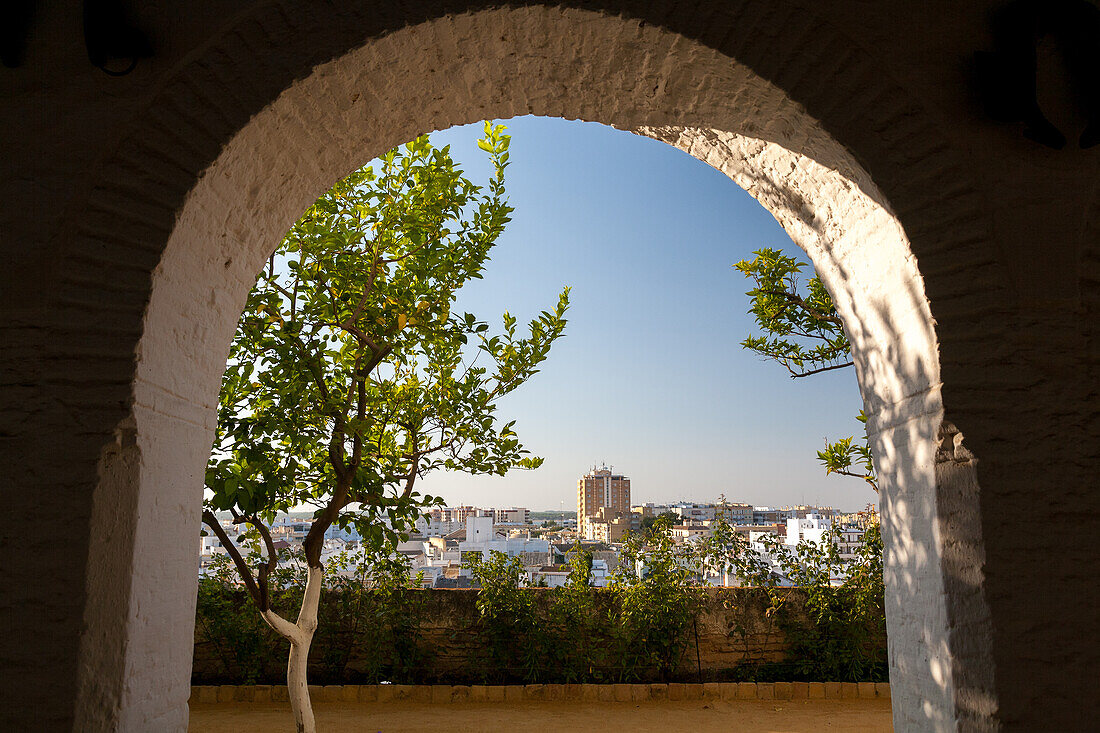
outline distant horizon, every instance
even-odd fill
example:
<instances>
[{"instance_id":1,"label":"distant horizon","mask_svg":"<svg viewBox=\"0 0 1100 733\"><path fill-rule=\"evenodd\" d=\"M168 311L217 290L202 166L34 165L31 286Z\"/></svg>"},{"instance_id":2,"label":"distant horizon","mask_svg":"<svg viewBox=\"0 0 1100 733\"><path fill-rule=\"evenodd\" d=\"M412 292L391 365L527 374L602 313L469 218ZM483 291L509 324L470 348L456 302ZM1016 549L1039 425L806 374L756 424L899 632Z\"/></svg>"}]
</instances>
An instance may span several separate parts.
<instances>
[{"instance_id":1,"label":"distant horizon","mask_svg":"<svg viewBox=\"0 0 1100 733\"><path fill-rule=\"evenodd\" d=\"M503 504L490 504L467 501L459 501L442 505L451 508L463 506L470 506L480 509L496 509L523 508L535 513L557 514L561 513L576 514L578 510L574 507L539 508L521 503ZM756 507L766 507L779 509L801 505L836 509L844 513L854 513L865 510L867 502L858 507L843 506L825 503L783 502L764 504L740 501L733 497L726 496L726 502L732 504L747 504ZM667 506L682 502L698 504L718 504L717 499L695 499L682 498L674 499L649 500L637 502L632 500L631 505L636 506L651 504L659 506ZM297 509L289 511L281 511L276 513L290 516L313 514L310 509ZM215 514L229 514L228 511L220 511Z\"/></svg>"}]
</instances>

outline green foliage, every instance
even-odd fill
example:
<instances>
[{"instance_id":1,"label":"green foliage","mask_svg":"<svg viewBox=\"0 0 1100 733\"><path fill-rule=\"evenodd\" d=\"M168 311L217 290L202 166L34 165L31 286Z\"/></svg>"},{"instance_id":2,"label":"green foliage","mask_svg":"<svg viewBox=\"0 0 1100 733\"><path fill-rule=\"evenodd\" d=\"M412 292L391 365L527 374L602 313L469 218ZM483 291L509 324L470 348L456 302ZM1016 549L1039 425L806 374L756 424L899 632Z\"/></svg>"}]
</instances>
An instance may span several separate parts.
<instances>
[{"instance_id":1,"label":"green foliage","mask_svg":"<svg viewBox=\"0 0 1100 733\"><path fill-rule=\"evenodd\" d=\"M655 524L657 523L658 519L667 517L669 522L675 522L678 517L672 511L666 511L657 516L643 517L641 524L641 530L647 535L651 533Z\"/></svg>"},{"instance_id":2,"label":"green foliage","mask_svg":"<svg viewBox=\"0 0 1100 733\"><path fill-rule=\"evenodd\" d=\"M743 550L738 564L748 579L767 593L769 603L767 615L776 619L788 644L787 658L783 665L783 675L795 679L847 681L886 680L884 593L881 533L876 523L868 529L854 561L846 562L840 556L837 534L833 531L824 533L821 543L802 541L792 548L773 534L763 538L766 553L773 558L790 585L780 586L780 577L765 568L769 565L750 547ZM774 677L777 670L771 669L765 673ZM843 583L836 584L833 579L844 577Z\"/></svg>"},{"instance_id":3,"label":"green foliage","mask_svg":"<svg viewBox=\"0 0 1100 733\"><path fill-rule=\"evenodd\" d=\"M550 638L545 646L547 668L560 670L561 680L566 683L586 682L606 682L617 678L607 670L614 664L616 648L614 637L617 617L614 606L605 602L591 586L593 558L578 542L568 554L569 575L564 585L554 590L549 604L545 628Z\"/></svg>"},{"instance_id":4,"label":"green foliage","mask_svg":"<svg viewBox=\"0 0 1100 733\"><path fill-rule=\"evenodd\" d=\"M235 571L227 557L216 558L210 575L199 579L196 617L203 636L214 648L222 669L222 676L218 681L232 681L241 684L253 684L267 679L270 669L278 670L280 659L285 663L285 653L276 636L257 613L250 600L238 592L235 585Z\"/></svg>"},{"instance_id":5,"label":"green foliage","mask_svg":"<svg viewBox=\"0 0 1100 733\"><path fill-rule=\"evenodd\" d=\"M670 516L659 516L648 534L629 534L621 550L622 561L611 585L618 595L622 646L621 651L625 675L630 676L635 668L654 667L661 679L668 679L679 664L688 644L687 630L692 627L703 599L703 590L694 583L699 570L698 559L690 546L675 543L671 533L672 521Z\"/></svg>"},{"instance_id":6,"label":"green foliage","mask_svg":"<svg viewBox=\"0 0 1100 733\"><path fill-rule=\"evenodd\" d=\"M498 551L492 551L488 560L484 559L480 552L471 552L463 559L473 578L480 585L476 605L479 616L479 630L485 638L489 659L483 670L487 681L503 682L509 675L518 676L528 682L538 678L540 649L536 644L537 618L533 595L521 591L526 585L527 574L522 561L516 557L510 557Z\"/></svg>"},{"instance_id":7,"label":"green foliage","mask_svg":"<svg viewBox=\"0 0 1100 733\"><path fill-rule=\"evenodd\" d=\"M477 604L479 619L478 631L485 637L488 657L483 673L489 681L621 681L645 678L669 679L683 658L705 592L695 582L699 564L690 548L672 542L670 517L660 517L649 536L638 534L627 538L624 567L617 574L611 590L601 594L590 588L592 557L578 545L569 554L570 574L564 586L544 592L541 603L524 582L525 574L521 561L493 551L487 562L476 552L463 560L480 586Z\"/></svg>"},{"instance_id":8,"label":"green foliage","mask_svg":"<svg viewBox=\"0 0 1100 733\"><path fill-rule=\"evenodd\" d=\"M851 345L844 331L843 323L827 290L816 274L809 279L803 291L799 280L808 265L773 249L765 248L754 252L755 259L738 261L734 267L753 282L754 288L746 293L750 298L750 312L765 335L751 335L741 342L742 347L780 364L795 378L852 366ZM871 452L865 436L857 443L854 436L826 443L824 450L816 454L828 473L860 478L877 492L878 488ZM867 416L861 411L857 419L865 425Z\"/></svg>"},{"instance_id":9,"label":"green foliage","mask_svg":"<svg viewBox=\"0 0 1100 733\"><path fill-rule=\"evenodd\" d=\"M881 534L878 524L869 525L853 561L846 561L840 556L837 532L826 532L821 543L802 541L792 548L773 534L762 537L765 553L775 560L780 572L740 534L721 518L713 526L714 531L701 547L702 560L713 570L734 572L744 584L758 588L766 597L764 636L780 630L789 647L785 662L746 670L746 676L762 675L771 678L853 681L866 680L882 681L886 679L883 559ZM729 633L747 642L748 625L734 608ZM843 583L835 584L833 579L843 577Z\"/></svg>"},{"instance_id":10,"label":"green foliage","mask_svg":"<svg viewBox=\"0 0 1100 733\"><path fill-rule=\"evenodd\" d=\"M505 312L502 332L494 336L474 315L451 312L460 287L479 277L512 211L503 198L509 139L502 126L487 125L479 146L489 154L494 173L484 188L463 177L446 148L435 149L424 136L382 156L380 168L364 167L336 184L293 225L248 298L232 347L222 386L214 451L207 472L208 508L271 521L274 513L307 504L316 507L315 525L355 525L371 549L393 548L426 506L440 501L415 491L416 478L440 468L478 474L503 474L512 468L536 468L542 461L523 448L510 422L502 424L496 415L497 402L532 377L564 330L569 289L563 290L556 307L531 320L526 337L517 333L517 319Z\"/></svg>"},{"instance_id":11,"label":"green foliage","mask_svg":"<svg viewBox=\"0 0 1100 733\"><path fill-rule=\"evenodd\" d=\"M828 583L829 574L840 564L835 544L830 541L806 547L801 542L797 549L801 556L800 571L787 573L807 594L805 604L813 623L788 632L791 659L796 660L803 674L813 674L843 681L886 678L886 658L881 653L882 645L874 643L873 637L880 632L885 639L885 623L880 611L883 588L881 542L876 526L868 539L869 545L856 566L847 568L849 576L842 585L834 586ZM871 624L872 619L882 619L882 623Z\"/></svg>"},{"instance_id":12,"label":"green foliage","mask_svg":"<svg viewBox=\"0 0 1100 733\"><path fill-rule=\"evenodd\" d=\"M850 365L850 345L830 295L816 274L807 281L805 291L801 293L799 279L807 265L774 249L766 248L754 252L756 259L740 261L733 266L753 281L755 287L746 293L751 299L750 311L759 326L767 335L749 336L742 342L742 346L784 366L793 377L801 377L827 369Z\"/></svg>"},{"instance_id":13,"label":"green foliage","mask_svg":"<svg viewBox=\"0 0 1100 733\"><path fill-rule=\"evenodd\" d=\"M764 587L773 583L773 575L770 564L751 548L747 535L738 532L720 513L711 526L712 532L699 546L699 555L701 562L706 569L716 573L725 573L738 578L745 584L760 587Z\"/></svg>"},{"instance_id":14,"label":"green foliage","mask_svg":"<svg viewBox=\"0 0 1100 733\"><path fill-rule=\"evenodd\" d=\"M826 441L825 449L817 453L818 459L826 469L827 474L836 474L858 478L864 481L877 492L878 488L872 453L865 437L857 444L853 435L831 443ZM866 414L861 410L857 418L862 424L866 424Z\"/></svg>"},{"instance_id":15,"label":"green foliage","mask_svg":"<svg viewBox=\"0 0 1100 733\"><path fill-rule=\"evenodd\" d=\"M419 639L425 599L422 589L423 572L411 576L407 559L402 556L355 557L346 555L334 557L327 587L332 590L326 595L325 616L333 621L329 626L318 628L317 645L326 651L322 661L325 677L344 680L351 650L356 647L369 650L362 658L361 666L364 681L372 683L387 681L402 683L413 681L431 652ZM320 633L328 628L328 637Z\"/></svg>"}]
</instances>

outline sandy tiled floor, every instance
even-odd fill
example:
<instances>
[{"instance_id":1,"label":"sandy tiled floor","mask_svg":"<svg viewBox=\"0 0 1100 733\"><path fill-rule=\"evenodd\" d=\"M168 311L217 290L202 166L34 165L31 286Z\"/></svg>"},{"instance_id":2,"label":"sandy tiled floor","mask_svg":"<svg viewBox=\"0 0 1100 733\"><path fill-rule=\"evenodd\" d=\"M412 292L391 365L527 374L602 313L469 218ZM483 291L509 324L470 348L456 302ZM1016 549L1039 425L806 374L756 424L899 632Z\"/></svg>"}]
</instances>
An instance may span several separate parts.
<instances>
[{"instance_id":1,"label":"sandy tiled floor","mask_svg":"<svg viewBox=\"0 0 1100 733\"><path fill-rule=\"evenodd\" d=\"M555 731L630 731L634 733L712 733L732 731L739 733L794 733L826 731L865 733L892 731L890 700L840 700L760 701L705 702L701 701L627 703L591 702L538 702L434 705L408 702L384 703L317 703L315 707L320 733L391 733L507 731L513 733ZM196 703L191 705L191 733L279 733L295 729L288 703Z\"/></svg>"}]
</instances>

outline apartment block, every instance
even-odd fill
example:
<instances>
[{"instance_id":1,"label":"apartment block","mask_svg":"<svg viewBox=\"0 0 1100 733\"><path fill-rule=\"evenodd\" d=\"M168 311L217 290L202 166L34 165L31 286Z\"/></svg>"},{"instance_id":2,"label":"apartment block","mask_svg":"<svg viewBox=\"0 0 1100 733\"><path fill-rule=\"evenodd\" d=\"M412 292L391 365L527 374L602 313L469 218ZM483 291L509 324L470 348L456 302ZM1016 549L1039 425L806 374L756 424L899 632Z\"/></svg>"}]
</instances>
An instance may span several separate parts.
<instances>
[{"instance_id":1,"label":"apartment block","mask_svg":"<svg viewBox=\"0 0 1100 733\"><path fill-rule=\"evenodd\" d=\"M439 507L432 509L429 514L429 518L443 522L451 522L463 527L468 517L474 517L493 516L492 511L467 505L463 505L456 507Z\"/></svg>"},{"instance_id":2,"label":"apartment block","mask_svg":"<svg viewBox=\"0 0 1100 733\"><path fill-rule=\"evenodd\" d=\"M715 506L715 517L723 519L729 524L734 525L747 525L753 523L753 506L748 504L740 503L721 503Z\"/></svg>"},{"instance_id":3,"label":"apartment block","mask_svg":"<svg viewBox=\"0 0 1100 733\"><path fill-rule=\"evenodd\" d=\"M631 510L630 479L624 475L614 474L611 468L603 466L598 468L594 467L590 472L578 480L578 520L583 522L584 518L596 516L601 508L605 507L613 511L628 514Z\"/></svg>"},{"instance_id":4,"label":"apartment block","mask_svg":"<svg viewBox=\"0 0 1100 733\"><path fill-rule=\"evenodd\" d=\"M608 543L617 543L622 541L629 532L639 530L641 526L641 517L633 513L625 513L605 507L601 507L595 516L584 517L581 527L582 537L586 540Z\"/></svg>"},{"instance_id":5,"label":"apartment block","mask_svg":"<svg viewBox=\"0 0 1100 733\"><path fill-rule=\"evenodd\" d=\"M530 509L519 507L512 507L505 509L493 509L493 516L496 524L530 524Z\"/></svg>"}]
</instances>

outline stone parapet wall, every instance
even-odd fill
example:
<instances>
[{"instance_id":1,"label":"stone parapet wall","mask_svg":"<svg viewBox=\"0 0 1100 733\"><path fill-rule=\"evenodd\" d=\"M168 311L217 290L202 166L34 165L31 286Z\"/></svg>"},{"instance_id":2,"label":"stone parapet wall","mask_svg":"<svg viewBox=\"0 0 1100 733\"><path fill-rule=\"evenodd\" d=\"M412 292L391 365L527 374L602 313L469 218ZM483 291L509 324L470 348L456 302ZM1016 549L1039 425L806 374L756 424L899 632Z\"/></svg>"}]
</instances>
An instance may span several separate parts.
<instances>
[{"instance_id":1,"label":"stone parapet wall","mask_svg":"<svg viewBox=\"0 0 1100 733\"><path fill-rule=\"evenodd\" d=\"M762 590L746 588L709 588L695 622L689 629L683 653L672 679L696 682L738 679L761 679L751 671L767 664L784 676L784 666L793 664L787 657L790 643L783 628L810 623L803 609L804 593L794 589L784 605L783 618L768 612L768 597ZM486 632L479 624L476 590L418 590L416 643L422 654L417 657L414 678L399 681L465 683L486 682ZM365 639L371 630L363 629L362 636L326 634L326 599L322 600L321 625L310 653L310 679L320 682L368 682L379 667L377 655L392 653ZM196 626L192 684L245 681L232 668L225 641L208 638L201 611ZM285 679L286 644L273 633L266 633L263 670L255 680L276 683ZM347 661L339 673L334 672L330 662L335 645L342 645ZM526 591L538 595L536 605L544 608L549 603L551 590L535 588ZM249 601L242 593L239 599L244 613L253 612ZM612 593L594 588L594 593L611 603ZM885 660L885 639L881 639L879 652ZM558 676L558 670L550 670L547 680ZM637 675L647 682L650 674ZM618 679L613 670L608 676Z\"/></svg>"}]
</instances>

